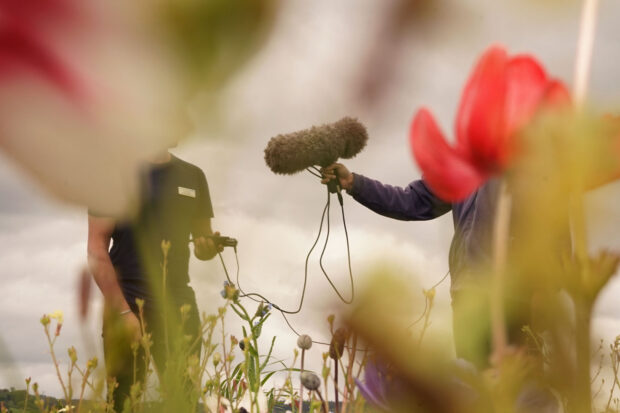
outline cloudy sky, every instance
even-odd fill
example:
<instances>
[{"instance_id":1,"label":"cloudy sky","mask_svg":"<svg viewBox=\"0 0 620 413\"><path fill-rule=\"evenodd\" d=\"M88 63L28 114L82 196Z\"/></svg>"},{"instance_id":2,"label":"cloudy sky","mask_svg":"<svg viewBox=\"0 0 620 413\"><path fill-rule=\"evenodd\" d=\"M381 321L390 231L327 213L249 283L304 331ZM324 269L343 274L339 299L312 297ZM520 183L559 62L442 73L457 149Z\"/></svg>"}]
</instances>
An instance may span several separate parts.
<instances>
[{"instance_id":1,"label":"cloudy sky","mask_svg":"<svg viewBox=\"0 0 620 413\"><path fill-rule=\"evenodd\" d=\"M463 83L478 55L491 43L503 43L512 52L531 52L538 56L550 72L571 85L580 8L579 1L537 1L449 0L435 2L426 19L413 18L408 28L395 35L385 34L392 2L365 0L286 0L267 44L228 85L214 114L195 113L197 131L173 152L203 169L209 182L215 213L214 228L239 240L240 277L244 289L262 293L284 308L296 307L300 297L305 256L315 237L326 192L312 175L276 176L264 165L263 150L270 136L352 116L358 117L367 127L370 137L366 150L346 163L351 170L402 187L421 175L410 155L407 140L408 125L415 110L424 104L435 113L444 131L449 135ZM23 387L23 379L31 375L47 394L60 394L39 321L41 314L62 309L66 320L57 347L63 358L69 345L75 345L82 360L100 353L100 296L96 292L87 321L81 325L77 318L76 287L79 272L85 265L87 225L83 209L57 201L6 156L0 153L0 265L3 280L0 327L0 387ZM423 300L421 289L437 282L447 272L447 258L453 223L449 215L429 223L399 222L380 217L344 196L356 287L360 289L370 268L389 266L419 290L420 303L411 303L411 321L418 316ZM620 107L619 3L612 0L601 0L590 87L590 99L599 110L612 111ZM311 260L307 297L302 313L289 319L298 330L318 340L328 340L326 317L339 309L338 300L321 274L316 256ZM620 223L620 184L611 184L589 195L588 206L591 248L620 248L615 223ZM223 303L219 294L225 276L218 260L206 262L191 261L191 276L201 310L212 313ZM594 325L597 333L609 341L620 333L620 280L612 281L599 301ZM346 269L346 251L339 211L332 211L332 239L326 255L326 266L345 297L350 295ZM266 340L277 335L276 357L290 359L296 338L278 314L273 314L262 334ZM448 282L440 286L430 334L450 334ZM235 272L234 257L228 250L223 254L229 269ZM239 324L230 317L231 334L241 335ZM323 349L312 349L311 363L318 363Z\"/></svg>"}]
</instances>

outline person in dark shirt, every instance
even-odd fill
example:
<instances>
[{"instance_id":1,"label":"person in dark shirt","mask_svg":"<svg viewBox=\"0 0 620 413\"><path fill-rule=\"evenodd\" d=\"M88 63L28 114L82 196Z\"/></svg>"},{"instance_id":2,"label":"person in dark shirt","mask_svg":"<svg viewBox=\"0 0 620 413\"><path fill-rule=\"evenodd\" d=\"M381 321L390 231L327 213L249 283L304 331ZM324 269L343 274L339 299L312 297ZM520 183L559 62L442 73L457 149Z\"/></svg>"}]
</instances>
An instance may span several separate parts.
<instances>
[{"instance_id":1,"label":"person in dark shirt","mask_svg":"<svg viewBox=\"0 0 620 413\"><path fill-rule=\"evenodd\" d=\"M137 299L143 300L143 314L146 329L152 336L152 354L156 369L160 372L164 370L171 350L174 326L183 325L183 335L191 337L191 353L200 353L200 321L194 292L189 284L190 234L193 239L195 256L202 260L210 260L223 248L215 244L209 236L214 234L211 227L213 211L206 179L201 169L174 156L167 151L149 165L143 176L140 208L131 219L120 221L89 211L88 241L88 259L93 276L104 297L104 350L108 376L116 379L118 385L114 392L115 411L121 412L134 378L134 366L131 342L140 336L141 329ZM138 381L144 376L142 360L135 363L139 366ZM189 306L183 323L180 312L181 306Z\"/></svg>"},{"instance_id":2,"label":"person in dark shirt","mask_svg":"<svg viewBox=\"0 0 620 413\"><path fill-rule=\"evenodd\" d=\"M323 169L323 184L336 177L339 181L341 188L346 190L356 201L377 213L390 218L409 221L432 220L451 211L455 230L449 253L449 266L451 278L451 291L453 314L453 329L455 348L457 356L471 362L481 369L488 366L491 349L490 318L488 299L489 278L481 275L488 271L492 262L492 241L493 219L500 188L500 179L492 179L464 200L457 203L445 202L434 194L423 179L415 180L404 188L388 185L356 173L351 173L344 165L337 163ZM509 340L516 345L525 341L520 328L528 322L523 318L529 314L529 301L511 303L514 311L509 317L508 326ZM521 297L518 293L512 297Z\"/></svg>"}]
</instances>

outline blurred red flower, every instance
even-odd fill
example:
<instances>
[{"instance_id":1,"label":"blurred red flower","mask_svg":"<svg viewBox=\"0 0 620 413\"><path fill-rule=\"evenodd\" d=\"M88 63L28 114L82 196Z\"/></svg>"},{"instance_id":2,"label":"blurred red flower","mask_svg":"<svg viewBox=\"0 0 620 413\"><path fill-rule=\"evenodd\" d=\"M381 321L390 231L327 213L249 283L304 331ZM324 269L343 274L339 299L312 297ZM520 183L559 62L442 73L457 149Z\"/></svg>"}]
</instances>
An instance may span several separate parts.
<instances>
[{"instance_id":1,"label":"blurred red flower","mask_svg":"<svg viewBox=\"0 0 620 413\"><path fill-rule=\"evenodd\" d=\"M542 107L567 105L570 101L569 93L564 85L559 81L549 78L544 69L533 56L525 55L509 56L501 46L492 46L482 55L464 89L455 123L456 143L453 147L447 143L429 110L422 108L416 114L410 127L410 142L414 157L419 165L426 181L437 196L447 201L456 202L465 199L491 176L502 172L511 164L519 150L518 134Z\"/></svg>"},{"instance_id":2,"label":"blurred red flower","mask_svg":"<svg viewBox=\"0 0 620 413\"><path fill-rule=\"evenodd\" d=\"M58 88L69 97L79 99L84 94L83 85L74 67L67 61L54 38L58 33L76 25L82 19L81 12L72 1L64 0L27 1L20 0L3 0L0 4L0 82L19 76L37 76Z\"/></svg>"}]
</instances>

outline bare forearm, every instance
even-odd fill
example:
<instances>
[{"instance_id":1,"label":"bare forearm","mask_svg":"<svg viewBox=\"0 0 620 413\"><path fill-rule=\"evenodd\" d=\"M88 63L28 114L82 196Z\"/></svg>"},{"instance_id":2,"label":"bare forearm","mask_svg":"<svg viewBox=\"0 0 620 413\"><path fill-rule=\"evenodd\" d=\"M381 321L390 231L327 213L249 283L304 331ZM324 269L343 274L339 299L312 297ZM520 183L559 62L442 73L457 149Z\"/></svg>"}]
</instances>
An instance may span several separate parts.
<instances>
[{"instance_id":1,"label":"bare forearm","mask_svg":"<svg viewBox=\"0 0 620 413\"><path fill-rule=\"evenodd\" d=\"M125 299L121 289L113 266L108 256L98 256L95 254L89 254L89 265L95 282L104 296L105 304L121 311L129 308L129 306Z\"/></svg>"}]
</instances>

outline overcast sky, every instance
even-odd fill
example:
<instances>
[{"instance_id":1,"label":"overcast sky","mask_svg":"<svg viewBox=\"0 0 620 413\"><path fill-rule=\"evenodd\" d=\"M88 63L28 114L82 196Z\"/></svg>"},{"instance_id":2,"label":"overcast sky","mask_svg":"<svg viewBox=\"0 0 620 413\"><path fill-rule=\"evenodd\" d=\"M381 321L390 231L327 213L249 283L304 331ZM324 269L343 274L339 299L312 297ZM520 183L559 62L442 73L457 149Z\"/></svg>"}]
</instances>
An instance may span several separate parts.
<instances>
[{"instance_id":1,"label":"overcast sky","mask_svg":"<svg viewBox=\"0 0 620 413\"><path fill-rule=\"evenodd\" d=\"M215 211L214 228L239 240L240 278L245 290L261 292L284 308L296 307L300 296L305 256L315 237L325 199L325 190L312 175L276 176L265 165L262 151L271 136L350 116L358 117L367 127L370 137L367 148L347 164L351 170L401 187L421 175L411 158L406 135L413 112L423 104L431 109L449 137L464 80L480 53L491 43L503 43L512 52L530 52L538 56L550 72L571 85L580 6L579 2L464 0L438 1L431 25L416 20L400 42L390 43L394 63L385 79L382 92L368 101L361 98L366 73L375 67L382 69L382 60L372 58L390 2L363 0L288 0L284 4L268 43L228 86L216 114L195 114L199 125L196 133L172 152L202 168L207 176ZM0 326L0 358L0 387L24 387L23 379L31 375L47 394L60 394L39 321L40 315L62 309L66 319L57 349L64 359L68 345L76 345L81 361L100 352L100 316L101 298L96 290L87 322L81 326L77 319L76 283L86 255L86 218L84 210L55 201L0 152L0 265L3 281ZM411 321L418 316L423 298L421 289L437 282L447 271L448 250L453 230L450 214L431 222L400 222L377 216L345 195L345 205L356 285L359 289L370 267L388 265L420 289L419 303L411 303ZM602 0L593 61L590 98L600 110L617 110L620 106L620 30L617 23L620 5L616 0ZM294 327L318 340L328 340L326 316L338 309L337 299L319 270L318 258L311 260L307 297L303 312L290 318ZM611 184L590 195L588 205L591 248L620 248L616 223L620 223L620 184ZM190 273L200 309L212 314L223 302L219 294L225 276L218 260L203 262L192 259ZM611 281L597 305L595 330L609 341L620 333L620 280ZM346 269L346 253L339 211L332 211L332 239L326 257L326 266L345 297L350 294ZM297 339L275 312L262 331L265 341L277 335L275 357L290 358ZM448 282L439 287L431 334L450 334ZM229 318L230 333L241 336L238 320ZM316 366L324 349L313 349L309 358ZM228 250L223 253L229 269L234 271L234 257Z\"/></svg>"}]
</instances>

